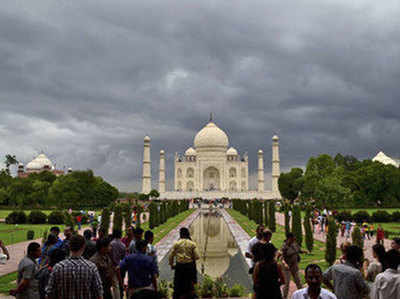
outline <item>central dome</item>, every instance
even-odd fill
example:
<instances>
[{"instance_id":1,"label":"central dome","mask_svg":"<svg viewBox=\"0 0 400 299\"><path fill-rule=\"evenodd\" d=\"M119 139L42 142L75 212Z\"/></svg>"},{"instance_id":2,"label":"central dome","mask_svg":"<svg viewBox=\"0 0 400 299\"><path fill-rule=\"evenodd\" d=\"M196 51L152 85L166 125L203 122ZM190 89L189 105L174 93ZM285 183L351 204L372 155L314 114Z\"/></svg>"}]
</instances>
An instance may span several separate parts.
<instances>
[{"instance_id":1,"label":"central dome","mask_svg":"<svg viewBox=\"0 0 400 299\"><path fill-rule=\"evenodd\" d=\"M195 148L227 148L229 143L227 134L212 122L209 122L206 126L197 133L194 139L194 144Z\"/></svg>"}]
</instances>

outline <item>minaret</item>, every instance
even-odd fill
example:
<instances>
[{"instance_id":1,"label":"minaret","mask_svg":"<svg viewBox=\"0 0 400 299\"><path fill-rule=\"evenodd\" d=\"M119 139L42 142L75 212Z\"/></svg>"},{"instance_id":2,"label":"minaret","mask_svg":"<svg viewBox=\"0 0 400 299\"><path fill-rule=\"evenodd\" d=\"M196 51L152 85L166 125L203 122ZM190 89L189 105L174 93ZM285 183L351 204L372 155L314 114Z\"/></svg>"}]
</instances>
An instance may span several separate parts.
<instances>
[{"instance_id":1,"label":"minaret","mask_svg":"<svg viewBox=\"0 0 400 299\"><path fill-rule=\"evenodd\" d=\"M165 192L165 171L165 154L164 150L160 150L160 157L159 174L159 190L157 190L161 193Z\"/></svg>"},{"instance_id":2,"label":"minaret","mask_svg":"<svg viewBox=\"0 0 400 299\"><path fill-rule=\"evenodd\" d=\"M278 185L278 181L280 174L280 168L279 147L279 137L275 134L272 138L272 188L272 192L278 197L280 197L279 189Z\"/></svg>"},{"instance_id":3,"label":"minaret","mask_svg":"<svg viewBox=\"0 0 400 299\"><path fill-rule=\"evenodd\" d=\"M263 158L263 151L260 149L258 152L258 188L258 192L264 192L264 168L263 163L264 165Z\"/></svg>"},{"instance_id":4,"label":"minaret","mask_svg":"<svg viewBox=\"0 0 400 299\"><path fill-rule=\"evenodd\" d=\"M151 190L151 168L150 147L150 143L151 139L149 136L145 136L144 139L144 145L143 166L142 187L142 193L149 193Z\"/></svg>"}]
</instances>

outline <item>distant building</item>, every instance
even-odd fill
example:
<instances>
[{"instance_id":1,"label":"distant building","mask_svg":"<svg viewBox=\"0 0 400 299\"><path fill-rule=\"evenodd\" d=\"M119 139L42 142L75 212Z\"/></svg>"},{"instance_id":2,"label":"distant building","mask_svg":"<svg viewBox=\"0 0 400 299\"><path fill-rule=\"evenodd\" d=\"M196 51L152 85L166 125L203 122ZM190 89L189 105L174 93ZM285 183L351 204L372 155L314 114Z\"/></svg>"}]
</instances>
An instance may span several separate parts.
<instances>
[{"instance_id":1,"label":"distant building","mask_svg":"<svg viewBox=\"0 0 400 299\"><path fill-rule=\"evenodd\" d=\"M56 169L53 164L51 160L43 153L41 153L35 158L33 160L26 164L25 168L23 163L19 163L18 168L18 177L22 178L27 177L32 173L39 173L44 171L48 171L51 172L57 176L59 176L65 174L65 170ZM68 168L68 173L72 172L72 168Z\"/></svg>"},{"instance_id":2,"label":"distant building","mask_svg":"<svg viewBox=\"0 0 400 299\"><path fill-rule=\"evenodd\" d=\"M377 162L379 162L386 165L392 165L398 168L400 164L400 159L398 159L392 158L388 156L382 151L380 151L372 160L372 161Z\"/></svg>"}]
</instances>

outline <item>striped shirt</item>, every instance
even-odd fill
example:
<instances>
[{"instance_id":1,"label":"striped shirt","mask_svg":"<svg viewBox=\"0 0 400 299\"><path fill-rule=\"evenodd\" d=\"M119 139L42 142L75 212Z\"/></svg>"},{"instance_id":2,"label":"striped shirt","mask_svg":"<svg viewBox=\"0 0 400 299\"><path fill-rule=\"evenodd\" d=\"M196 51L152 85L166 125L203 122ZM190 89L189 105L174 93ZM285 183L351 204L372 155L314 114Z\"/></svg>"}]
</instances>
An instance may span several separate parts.
<instances>
[{"instance_id":1,"label":"striped shirt","mask_svg":"<svg viewBox=\"0 0 400 299\"><path fill-rule=\"evenodd\" d=\"M102 282L99 273L95 264L81 257L72 257L60 262L55 265L51 274L48 285L46 288L46 293L49 298L66 299L76 299L80 298L95 299L103 296L103 291Z\"/></svg>"}]
</instances>

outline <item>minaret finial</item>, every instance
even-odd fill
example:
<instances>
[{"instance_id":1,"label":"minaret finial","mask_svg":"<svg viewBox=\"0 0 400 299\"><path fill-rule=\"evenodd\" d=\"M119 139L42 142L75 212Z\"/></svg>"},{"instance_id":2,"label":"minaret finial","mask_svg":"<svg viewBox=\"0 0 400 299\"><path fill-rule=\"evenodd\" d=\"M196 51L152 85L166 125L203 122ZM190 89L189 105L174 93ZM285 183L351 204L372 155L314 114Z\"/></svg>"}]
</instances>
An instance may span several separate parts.
<instances>
[{"instance_id":1,"label":"minaret finial","mask_svg":"<svg viewBox=\"0 0 400 299\"><path fill-rule=\"evenodd\" d=\"M209 122L212 122L213 120L213 114L211 111L210 115L210 119Z\"/></svg>"}]
</instances>

